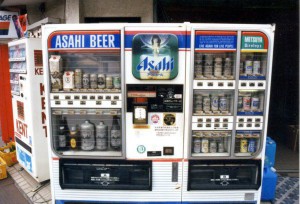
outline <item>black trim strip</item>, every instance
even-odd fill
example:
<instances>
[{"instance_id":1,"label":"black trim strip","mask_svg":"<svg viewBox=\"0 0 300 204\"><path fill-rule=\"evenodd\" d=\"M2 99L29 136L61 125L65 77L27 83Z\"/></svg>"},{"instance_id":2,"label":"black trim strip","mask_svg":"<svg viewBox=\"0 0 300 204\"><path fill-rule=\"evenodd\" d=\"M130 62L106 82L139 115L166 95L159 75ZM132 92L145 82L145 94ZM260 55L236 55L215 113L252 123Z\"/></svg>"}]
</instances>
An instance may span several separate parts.
<instances>
[{"instance_id":1,"label":"black trim strip","mask_svg":"<svg viewBox=\"0 0 300 204\"><path fill-rule=\"evenodd\" d=\"M32 148L25 143L21 140L19 138L15 137L16 142L20 145L30 153L32 153Z\"/></svg>"}]
</instances>

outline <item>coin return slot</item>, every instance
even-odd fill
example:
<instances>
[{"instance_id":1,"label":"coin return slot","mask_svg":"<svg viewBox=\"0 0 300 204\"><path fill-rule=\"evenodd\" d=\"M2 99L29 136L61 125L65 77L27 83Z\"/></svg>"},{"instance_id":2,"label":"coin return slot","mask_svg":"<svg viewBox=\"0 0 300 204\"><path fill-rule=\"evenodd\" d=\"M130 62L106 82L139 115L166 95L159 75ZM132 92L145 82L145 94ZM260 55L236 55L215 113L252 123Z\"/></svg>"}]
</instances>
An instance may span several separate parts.
<instances>
[{"instance_id":1,"label":"coin return slot","mask_svg":"<svg viewBox=\"0 0 300 204\"><path fill-rule=\"evenodd\" d=\"M252 120L253 119L249 118L248 117L247 122L252 122Z\"/></svg>"},{"instance_id":2,"label":"coin return slot","mask_svg":"<svg viewBox=\"0 0 300 204\"><path fill-rule=\"evenodd\" d=\"M85 105L86 103L86 101L80 101L80 105Z\"/></svg>"},{"instance_id":3,"label":"coin return slot","mask_svg":"<svg viewBox=\"0 0 300 204\"><path fill-rule=\"evenodd\" d=\"M255 124L255 127L260 127L260 124Z\"/></svg>"},{"instance_id":4,"label":"coin return slot","mask_svg":"<svg viewBox=\"0 0 300 204\"><path fill-rule=\"evenodd\" d=\"M59 96L54 96L54 99L59 99Z\"/></svg>"},{"instance_id":5,"label":"coin return slot","mask_svg":"<svg viewBox=\"0 0 300 204\"><path fill-rule=\"evenodd\" d=\"M260 87L263 87L263 83L258 83L259 88Z\"/></svg>"},{"instance_id":6,"label":"coin return slot","mask_svg":"<svg viewBox=\"0 0 300 204\"><path fill-rule=\"evenodd\" d=\"M82 96L82 99L87 99L87 96Z\"/></svg>"},{"instance_id":7,"label":"coin return slot","mask_svg":"<svg viewBox=\"0 0 300 204\"><path fill-rule=\"evenodd\" d=\"M206 122L211 122L211 119L207 118L209 119L206 119Z\"/></svg>"},{"instance_id":8,"label":"coin return slot","mask_svg":"<svg viewBox=\"0 0 300 204\"><path fill-rule=\"evenodd\" d=\"M198 119L198 122L203 122L203 119L199 118L201 119Z\"/></svg>"},{"instance_id":9,"label":"coin return slot","mask_svg":"<svg viewBox=\"0 0 300 204\"><path fill-rule=\"evenodd\" d=\"M111 101L111 105L116 105L118 103L115 101Z\"/></svg>"},{"instance_id":10,"label":"coin return slot","mask_svg":"<svg viewBox=\"0 0 300 204\"><path fill-rule=\"evenodd\" d=\"M250 87L254 87L256 85L254 83L250 83L249 85Z\"/></svg>"},{"instance_id":11,"label":"coin return slot","mask_svg":"<svg viewBox=\"0 0 300 204\"><path fill-rule=\"evenodd\" d=\"M70 100L72 98L69 96L65 96L66 101L67 100Z\"/></svg>"},{"instance_id":12,"label":"coin return slot","mask_svg":"<svg viewBox=\"0 0 300 204\"><path fill-rule=\"evenodd\" d=\"M202 124L198 124L197 127L203 127L203 125Z\"/></svg>"},{"instance_id":13,"label":"coin return slot","mask_svg":"<svg viewBox=\"0 0 300 204\"><path fill-rule=\"evenodd\" d=\"M74 96L75 101L76 100L79 100L81 98L78 96Z\"/></svg>"},{"instance_id":14,"label":"coin return slot","mask_svg":"<svg viewBox=\"0 0 300 204\"><path fill-rule=\"evenodd\" d=\"M197 85L199 86L203 86L203 83L202 82L198 82Z\"/></svg>"},{"instance_id":15,"label":"coin return slot","mask_svg":"<svg viewBox=\"0 0 300 204\"><path fill-rule=\"evenodd\" d=\"M106 99L109 100L111 99L111 96L106 96Z\"/></svg>"},{"instance_id":16,"label":"coin return slot","mask_svg":"<svg viewBox=\"0 0 300 204\"><path fill-rule=\"evenodd\" d=\"M96 105L101 105L103 103L100 101L96 101Z\"/></svg>"},{"instance_id":17,"label":"coin return slot","mask_svg":"<svg viewBox=\"0 0 300 204\"><path fill-rule=\"evenodd\" d=\"M90 100L94 100L95 98L95 96L90 96Z\"/></svg>"},{"instance_id":18,"label":"coin return slot","mask_svg":"<svg viewBox=\"0 0 300 204\"><path fill-rule=\"evenodd\" d=\"M241 86L246 86L246 83L241 83Z\"/></svg>"},{"instance_id":19,"label":"coin return slot","mask_svg":"<svg viewBox=\"0 0 300 204\"><path fill-rule=\"evenodd\" d=\"M211 124L206 124L206 127L211 127Z\"/></svg>"},{"instance_id":20,"label":"coin return slot","mask_svg":"<svg viewBox=\"0 0 300 204\"><path fill-rule=\"evenodd\" d=\"M239 122L244 122L244 120L245 119L241 118L240 117Z\"/></svg>"},{"instance_id":21,"label":"coin return slot","mask_svg":"<svg viewBox=\"0 0 300 204\"><path fill-rule=\"evenodd\" d=\"M243 127L243 124L238 124L238 127Z\"/></svg>"},{"instance_id":22,"label":"coin return slot","mask_svg":"<svg viewBox=\"0 0 300 204\"><path fill-rule=\"evenodd\" d=\"M220 127L220 125L218 124L213 125L216 127Z\"/></svg>"},{"instance_id":23,"label":"coin return slot","mask_svg":"<svg viewBox=\"0 0 300 204\"><path fill-rule=\"evenodd\" d=\"M252 127L252 124L247 124L247 127Z\"/></svg>"},{"instance_id":24,"label":"coin return slot","mask_svg":"<svg viewBox=\"0 0 300 204\"><path fill-rule=\"evenodd\" d=\"M260 119L258 118L254 120L256 121L254 122L260 122Z\"/></svg>"},{"instance_id":25,"label":"coin return slot","mask_svg":"<svg viewBox=\"0 0 300 204\"><path fill-rule=\"evenodd\" d=\"M68 105L73 105L73 101L68 101Z\"/></svg>"},{"instance_id":26,"label":"coin return slot","mask_svg":"<svg viewBox=\"0 0 300 204\"><path fill-rule=\"evenodd\" d=\"M233 86L233 83L229 82L231 83L228 83L228 86L231 87Z\"/></svg>"},{"instance_id":27,"label":"coin return slot","mask_svg":"<svg viewBox=\"0 0 300 204\"><path fill-rule=\"evenodd\" d=\"M118 100L119 98L119 96L114 96L114 100Z\"/></svg>"},{"instance_id":28,"label":"coin return slot","mask_svg":"<svg viewBox=\"0 0 300 204\"><path fill-rule=\"evenodd\" d=\"M100 100L103 99L103 96L98 96L99 101Z\"/></svg>"},{"instance_id":29,"label":"coin return slot","mask_svg":"<svg viewBox=\"0 0 300 204\"><path fill-rule=\"evenodd\" d=\"M209 81L208 86L213 86L213 84L214 83L210 82Z\"/></svg>"},{"instance_id":30,"label":"coin return slot","mask_svg":"<svg viewBox=\"0 0 300 204\"><path fill-rule=\"evenodd\" d=\"M221 82L217 84L219 85L218 86L224 87L223 86L225 85Z\"/></svg>"},{"instance_id":31,"label":"coin return slot","mask_svg":"<svg viewBox=\"0 0 300 204\"><path fill-rule=\"evenodd\" d=\"M227 128L228 126L228 124L222 124L224 125L222 126Z\"/></svg>"}]
</instances>

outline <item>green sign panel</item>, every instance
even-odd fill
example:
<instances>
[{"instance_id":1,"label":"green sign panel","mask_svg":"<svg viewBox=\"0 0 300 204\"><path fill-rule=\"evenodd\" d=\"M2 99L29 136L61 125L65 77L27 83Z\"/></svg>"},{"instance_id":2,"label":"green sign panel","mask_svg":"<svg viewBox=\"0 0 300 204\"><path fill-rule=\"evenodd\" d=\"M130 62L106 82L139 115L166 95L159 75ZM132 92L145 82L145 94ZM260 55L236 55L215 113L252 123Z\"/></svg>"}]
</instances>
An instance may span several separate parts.
<instances>
[{"instance_id":1,"label":"green sign panel","mask_svg":"<svg viewBox=\"0 0 300 204\"><path fill-rule=\"evenodd\" d=\"M245 49L264 49L264 42L265 44L263 37L261 36L242 36L242 47L240 48Z\"/></svg>"}]
</instances>

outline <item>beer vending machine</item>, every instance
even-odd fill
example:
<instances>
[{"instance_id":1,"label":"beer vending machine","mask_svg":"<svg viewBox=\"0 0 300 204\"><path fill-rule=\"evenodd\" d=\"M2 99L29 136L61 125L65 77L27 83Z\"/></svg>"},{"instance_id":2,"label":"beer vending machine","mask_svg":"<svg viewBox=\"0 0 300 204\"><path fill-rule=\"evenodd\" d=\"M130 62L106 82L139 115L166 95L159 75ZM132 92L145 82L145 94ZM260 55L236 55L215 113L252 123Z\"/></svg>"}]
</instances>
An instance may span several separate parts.
<instances>
[{"instance_id":1,"label":"beer vending machine","mask_svg":"<svg viewBox=\"0 0 300 204\"><path fill-rule=\"evenodd\" d=\"M50 168L52 195L53 202L58 203L164 203L213 203L222 202L259 203L261 190L262 172L267 125L274 32L274 26L266 25L199 24L180 23L176 24L91 24L71 25L43 25L43 59L45 71L45 88L47 102Z\"/></svg>"},{"instance_id":2,"label":"beer vending machine","mask_svg":"<svg viewBox=\"0 0 300 204\"><path fill-rule=\"evenodd\" d=\"M45 93L43 79L43 73L42 50L41 39L29 38L23 38L23 39L12 41L8 43L9 51L10 75L10 82L12 97L13 113L15 134L16 152L18 162L38 183L49 179L49 167L47 146L47 123L46 125L47 116L45 108Z\"/></svg>"},{"instance_id":3,"label":"beer vending machine","mask_svg":"<svg viewBox=\"0 0 300 204\"><path fill-rule=\"evenodd\" d=\"M187 115L185 136L185 160L183 170L183 183L182 202L187 203L193 203L199 201L213 203L217 202L228 203L238 202L243 203L260 203L260 198L268 115L274 34L275 26L269 25L244 25L222 24L191 24L188 29L191 33L191 49L186 81L187 85L186 110Z\"/></svg>"}]
</instances>

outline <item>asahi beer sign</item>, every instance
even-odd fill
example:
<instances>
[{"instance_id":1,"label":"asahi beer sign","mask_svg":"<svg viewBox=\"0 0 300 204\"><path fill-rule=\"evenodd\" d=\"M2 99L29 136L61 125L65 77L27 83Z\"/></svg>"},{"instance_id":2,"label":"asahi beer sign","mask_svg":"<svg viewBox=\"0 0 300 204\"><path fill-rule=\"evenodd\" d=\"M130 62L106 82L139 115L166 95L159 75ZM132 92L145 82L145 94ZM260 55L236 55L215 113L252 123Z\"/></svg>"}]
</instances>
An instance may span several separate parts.
<instances>
[{"instance_id":1,"label":"asahi beer sign","mask_svg":"<svg viewBox=\"0 0 300 204\"><path fill-rule=\"evenodd\" d=\"M178 40L176 35L172 34L138 34L134 36L132 43L132 73L135 78L143 80L169 80L173 79L177 76L178 72Z\"/></svg>"}]
</instances>

